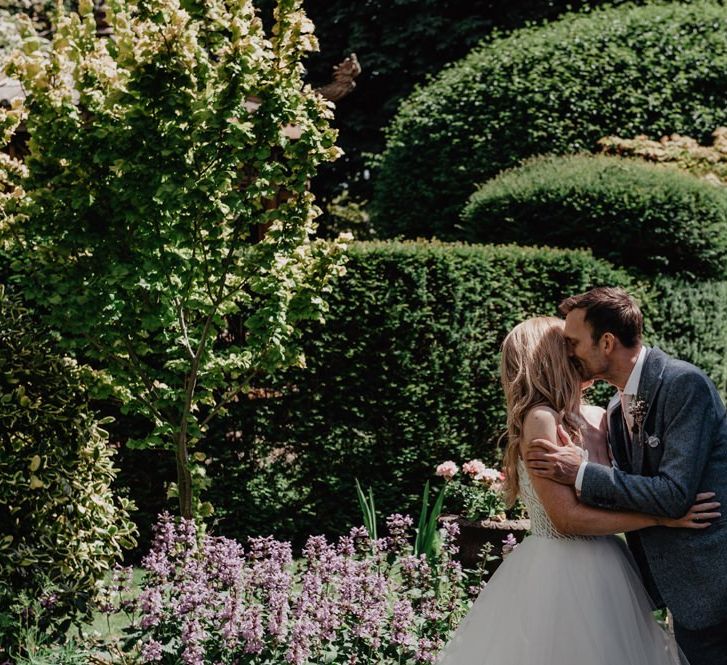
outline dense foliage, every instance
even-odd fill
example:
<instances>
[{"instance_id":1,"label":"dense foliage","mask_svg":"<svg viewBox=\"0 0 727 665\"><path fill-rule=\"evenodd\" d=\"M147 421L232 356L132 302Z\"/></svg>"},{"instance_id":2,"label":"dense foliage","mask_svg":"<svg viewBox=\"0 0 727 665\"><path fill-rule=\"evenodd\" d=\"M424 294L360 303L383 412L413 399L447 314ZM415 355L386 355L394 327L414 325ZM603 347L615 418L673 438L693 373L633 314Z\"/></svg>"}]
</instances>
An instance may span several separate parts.
<instances>
[{"instance_id":1,"label":"dense foliage","mask_svg":"<svg viewBox=\"0 0 727 665\"><path fill-rule=\"evenodd\" d=\"M727 401L727 281L707 281L693 282L678 278L661 277L654 280L653 288L654 298L658 305L652 315L654 330L653 342L676 357L691 362L703 370L715 383L725 401Z\"/></svg>"},{"instance_id":2,"label":"dense foliage","mask_svg":"<svg viewBox=\"0 0 727 665\"><path fill-rule=\"evenodd\" d=\"M524 29L493 39L419 89L404 102L387 132L387 147L381 157L372 206L377 225L385 236L459 238L459 212L477 184L533 155L595 150L597 141L606 135L631 136L646 134L653 138L676 131L702 141L727 120L727 15L721 2L701 0L687 4L674 3L595 10L587 15L570 15L551 24Z\"/></svg>"},{"instance_id":3,"label":"dense foliage","mask_svg":"<svg viewBox=\"0 0 727 665\"><path fill-rule=\"evenodd\" d=\"M16 18L0 7L0 64L6 56L7 52L17 47L21 42L19 27Z\"/></svg>"},{"instance_id":4,"label":"dense foliage","mask_svg":"<svg viewBox=\"0 0 727 665\"><path fill-rule=\"evenodd\" d=\"M519 167L506 171L483 185L471 198L463 213L463 233L472 242L497 242L572 248L591 248L594 254L615 264L650 274L690 274L694 276L723 278L727 273L727 190L688 173L644 162L616 157L580 155L576 156L536 158Z\"/></svg>"},{"instance_id":5,"label":"dense foliage","mask_svg":"<svg viewBox=\"0 0 727 665\"><path fill-rule=\"evenodd\" d=\"M393 117L400 102L414 87L448 63L462 58L481 40L496 30L508 30L520 27L531 21L550 20L570 9L598 5L602 0L523 0L513 3L508 0L412 0L351 2L347 0L305 0L305 10L315 24L321 48L306 61L308 80L317 85L327 82L331 75L331 68L352 52L356 53L363 69L354 92L336 105L335 123L340 132L339 144L344 150L344 158L323 166L313 183L313 191L328 201L345 183L354 200L370 199L370 182L364 178L366 153L380 153L385 146L383 128ZM264 16L270 13L271 0L258 0ZM324 223L326 232L333 221L327 214Z\"/></svg>"},{"instance_id":6,"label":"dense foliage","mask_svg":"<svg viewBox=\"0 0 727 665\"><path fill-rule=\"evenodd\" d=\"M0 289L0 648L13 646L18 629L31 618L13 612L13 605L20 594L40 602L32 619L43 628L57 628L63 635L70 619L85 615L97 582L111 569L123 550L134 545L134 527L129 518L127 500L113 496L111 489L116 474L107 442L108 436L90 409L82 370L74 362L56 353L27 310Z\"/></svg>"},{"instance_id":7,"label":"dense foliage","mask_svg":"<svg viewBox=\"0 0 727 665\"><path fill-rule=\"evenodd\" d=\"M53 0L0 0L0 65L3 64L8 54L22 44L21 30L19 20L21 16L29 18L36 26L41 33L46 33L49 28L48 15L54 4Z\"/></svg>"},{"instance_id":8,"label":"dense foliage","mask_svg":"<svg viewBox=\"0 0 727 665\"><path fill-rule=\"evenodd\" d=\"M633 285L628 276L585 252L503 247L402 243L355 244L349 251L346 275L336 280L325 325L309 325L303 338L308 368L290 370L275 380L259 385L256 393L236 404L210 437L208 475L215 479L210 490L221 532L227 535L266 534L273 524L277 536L291 537L313 532L340 533L359 521L354 478L371 487L380 512L416 511L422 485L441 460L477 457L492 461L505 419L499 377L499 346L505 334L528 315L553 314L561 297L601 284Z\"/></svg>"},{"instance_id":9,"label":"dense foliage","mask_svg":"<svg viewBox=\"0 0 727 665\"><path fill-rule=\"evenodd\" d=\"M329 104L302 83L302 57L317 45L299 0L281 0L276 4L272 36L268 38L251 2L195 2L118 0L107 3L114 40L98 39L91 0L81 0L77 13L61 13L48 50L28 25L22 49L11 57L7 72L22 82L27 95L25 103L1 114L6 133L23 120L31 137L26 171L5 161L1 227L15 256L15 281L49 327L58 332L61 345L108 373L110 394L147 421L147 430L137 445L162 447L175 452L180 510L189 517L193 509L192 480L202 482L203 471L189 450L204 436L208 423L248 387L251 376L303 361L294 343L298 321L320 316L327 280L339 267L339 244L312 241L317 210L307 186L319 163L338 157ZM234 335L227 321L236 315L238 324Z\"/></svg>"}]
</instances>

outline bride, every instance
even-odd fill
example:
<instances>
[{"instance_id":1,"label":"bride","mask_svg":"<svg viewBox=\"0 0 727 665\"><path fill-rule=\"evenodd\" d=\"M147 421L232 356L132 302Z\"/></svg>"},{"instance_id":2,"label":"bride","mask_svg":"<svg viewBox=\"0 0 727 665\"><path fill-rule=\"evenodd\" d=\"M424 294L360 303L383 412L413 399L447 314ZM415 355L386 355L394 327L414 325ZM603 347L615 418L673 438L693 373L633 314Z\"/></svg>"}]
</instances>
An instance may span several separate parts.
<instances>
[{"instance_id":1,"label":"bride","mask_svg":"<svg viewBox=\"0 0 727 665\"><path fill-rule=\"evenodd\" d=\"M510 554L487 584L437 660L438 665L666 665L687 663L673 639L653 618L650 602L627 548L614 534L656 526L702 529L709 525L715 503L698 503L681 519L668 519L644 514L595 509L579 503L573 489L550 480L529 476L522 460L531 441L538 438L558 441L557 428L561 424L592 460L609 464L603 410L581 404L582 381L568 357L562 319L540 316L522 322L509 333L502 346L502 382L507 401L508 442L505 454L506 488L510 502L520 495L531 518L531 534ZM696 501L704 501L713 495L701 494Z\"/></svg>"}]
</instances>

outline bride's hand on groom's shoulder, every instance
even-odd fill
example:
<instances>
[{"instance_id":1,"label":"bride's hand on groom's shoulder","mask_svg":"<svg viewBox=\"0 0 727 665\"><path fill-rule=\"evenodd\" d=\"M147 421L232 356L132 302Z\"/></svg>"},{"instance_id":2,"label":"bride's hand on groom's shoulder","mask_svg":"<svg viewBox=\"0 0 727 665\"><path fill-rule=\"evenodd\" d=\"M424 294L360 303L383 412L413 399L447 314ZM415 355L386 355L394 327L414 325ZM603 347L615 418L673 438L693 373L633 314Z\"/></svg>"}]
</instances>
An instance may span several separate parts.
<instances>
[{"instance_id":1,"label":"bride's hand on groom's shoulder","mask_svg":"<svg viewBox=\"0 0 727 665\"><path fill-rule=\"evenodd\" d=\"M583 449L574 444L562 426L558 426L558 435L561 441L560 445L546 439L535 439L530 443L525 460L525 464L532 475L553 480L559 483L567 485L574 485L581 464L584 460L584 453Z\"/></svg>"},{"instance_id":2,"label":"bride's hand on groom's shoulder","mask_svg":"<svg viewBox=\"0 0 727 665\"><path fill-rule=\"evenodd\" d=\"M679 518L659 518L659 525L674 528L704 529L710 526L712 520L719 518L721 514L718 510L720 506L720 502L710 501L715 495L714 491L697 494L694 504L685 515Z\"/></svg>"}]
</instances>

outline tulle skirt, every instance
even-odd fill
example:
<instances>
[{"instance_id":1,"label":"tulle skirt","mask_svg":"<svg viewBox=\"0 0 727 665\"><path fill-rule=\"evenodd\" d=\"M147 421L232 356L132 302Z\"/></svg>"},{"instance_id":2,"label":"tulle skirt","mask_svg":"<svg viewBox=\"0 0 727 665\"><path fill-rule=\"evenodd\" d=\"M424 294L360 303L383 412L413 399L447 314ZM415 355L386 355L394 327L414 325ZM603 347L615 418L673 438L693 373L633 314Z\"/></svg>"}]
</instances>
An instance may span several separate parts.
<instances>
[{"instance_id":1,"label":"tulle skirt","mask_svg":"<svg viewBox=\"0 0 727 665\"><path fill-rule=\"evenodd\" d=\"M686 661L671 636L653 618L651 604L631 557L622 541L615 537L573 540L528 536L504 561L479 596L436 661L438 665L685 665Z\"/></svg>"}]
</instances>

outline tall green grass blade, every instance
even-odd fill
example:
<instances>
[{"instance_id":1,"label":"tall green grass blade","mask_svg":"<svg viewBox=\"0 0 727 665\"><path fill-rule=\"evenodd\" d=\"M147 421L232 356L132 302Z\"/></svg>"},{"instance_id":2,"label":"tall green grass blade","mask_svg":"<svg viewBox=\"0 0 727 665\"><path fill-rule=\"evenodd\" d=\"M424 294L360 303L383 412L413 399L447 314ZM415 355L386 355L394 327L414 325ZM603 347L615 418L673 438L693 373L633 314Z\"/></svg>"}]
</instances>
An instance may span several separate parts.
<instances>
[{"instance_id":1,"label":"tall green grass blade","mask_svg":"<svg viewBox=\"0 0 727 665\"><path fill-rule=\"evenodd\" d=\"M375 540L377 536L376 514L373 493L370 487L368 498L363 491L357 478L355 479L357 496L362 514L363 523L371 539Z\"/></svg>"},{"instance_id":2,"label":"tall green grass blade","mask_svg":"<svg viewBox=\"0 0 727 665\"><path fill-rule=\"evenodd\" d=\"M370 536L373 540L377 540L377 528L376 511L373 492L371 487L369 487L369 505L370 509L371 517L372 530L369 532Z\"/></svg>"},{"instance_id":3,"label":"tall green grass blade","mask_svg":"<svg viewBox=\"0 0 727 665\"><path fill-rule=\"evenodd\" d=\"M426 529L426 534L424 546L424 552L430 561L437 554L438 536L438 520L442 509L445 492L445 486L443 486L439 492L429 517Z\"/></svg>"},{"instance_id":4,"label":"tall green grass blade","mask_svg":"<svg viewBox=\"0 0 727 665\"><path fill-rule=\"evenodd\" d=\"M417 530L417 535L415 543L415 555L419 556L423 550L426 523L429 503L429 481L427 480L424 488L422 500L422 505L419 518Z\"/></svg>"}]
</instances>

